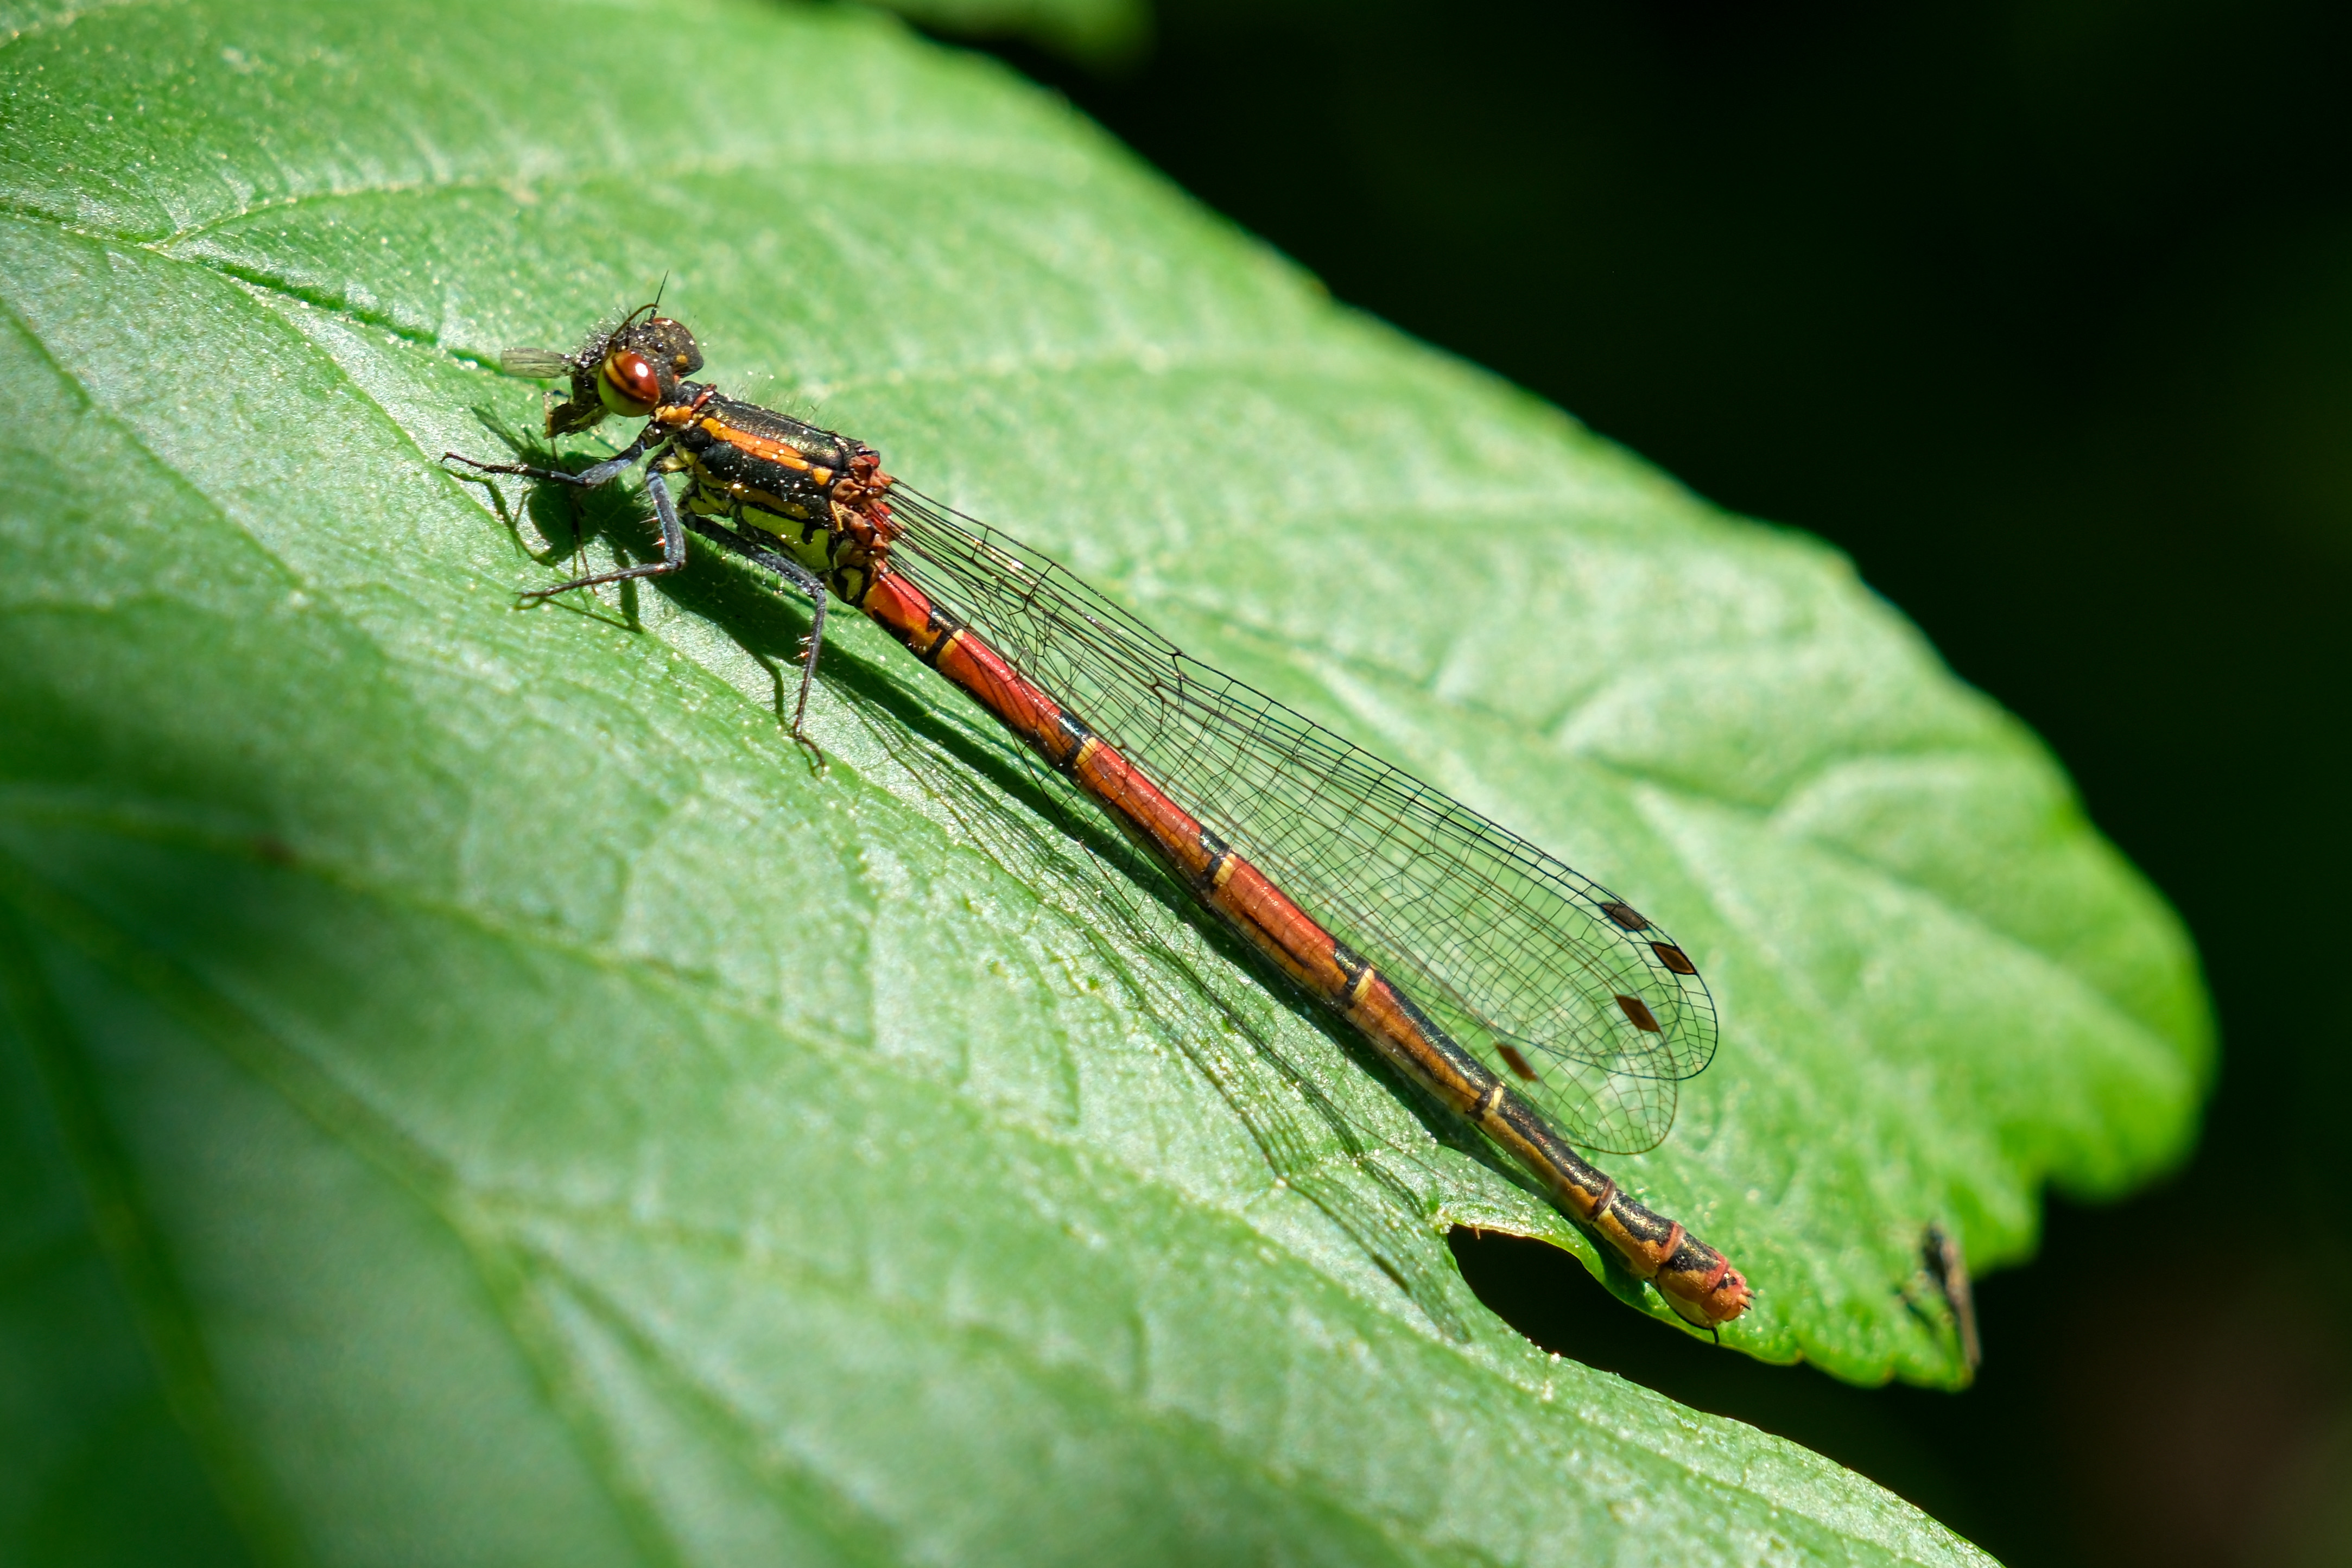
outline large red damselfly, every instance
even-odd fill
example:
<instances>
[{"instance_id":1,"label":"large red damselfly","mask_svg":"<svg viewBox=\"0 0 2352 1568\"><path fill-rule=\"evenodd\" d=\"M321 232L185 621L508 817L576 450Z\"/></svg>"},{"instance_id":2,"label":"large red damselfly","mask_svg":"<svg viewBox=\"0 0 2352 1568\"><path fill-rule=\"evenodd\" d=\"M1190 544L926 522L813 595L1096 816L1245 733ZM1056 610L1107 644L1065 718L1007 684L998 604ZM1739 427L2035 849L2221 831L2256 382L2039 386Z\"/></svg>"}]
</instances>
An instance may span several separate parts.
<instances>
[{"instance_id":1,"label":"large red damselfly","mask_svg":"<svg viewBox=\"0 0 2352 1568\"><path fill-rule=\"evenodd\" d=\"M509 374L570 381L570 397L549 411L551 437L587 431L610 413L647 421L625 449L579 472L446 455L476 470L591 488L612 483L643 460L661 538L660 559L529 591L533 598L683 570L689 531L775 575L814 605L793 729L797 739L821 653L828 594L862 612L980 704L1279 972L1350 1026L1381 1057L1505 1150L1687 1322L1713 1329L1746 1310L1750 1287L1725 1256L1637 1202L1575 1150L1635 1154L1659 1144L1674 1122L1678 1083L1706 1068L1717 1046L1713 1000L1686 953L1627 902L1504 829L1232 677L1192 660L1042 554L885 475L873 447L688 381L704 361L688 329L645 307L571 352L513 348L501 360ZM663 474L687 480L674 499Z\"/></svg>"}]
</instances>

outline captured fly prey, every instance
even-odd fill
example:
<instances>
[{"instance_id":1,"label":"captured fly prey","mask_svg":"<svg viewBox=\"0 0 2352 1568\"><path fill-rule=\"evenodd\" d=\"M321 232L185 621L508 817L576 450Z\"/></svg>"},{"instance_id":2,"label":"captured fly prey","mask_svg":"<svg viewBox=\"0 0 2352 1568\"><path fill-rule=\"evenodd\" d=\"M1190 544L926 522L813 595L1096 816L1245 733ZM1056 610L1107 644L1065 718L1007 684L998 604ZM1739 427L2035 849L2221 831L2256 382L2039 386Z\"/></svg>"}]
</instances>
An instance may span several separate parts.
<instances>
[{"instance_id":1,"label":"captured fly prey","mask_svg":"<svg viewBox=\"0 0 2352 1568\"><path fill-rule=\"evenodd\" d=\"M643 461L663 547L660 559L532 591L533 597L684 570L689 531L775 575L814 609L793 727L797 739L820 653L829 596L865 614L968 695L1076 789L1252 948L1360 1034L1375 1052L1495 1142L1688 1322L1710 1330L1742 1314L1750 1287L1725 1256L1628 1197L1575 1148L1635 1154L1662 1141L1674 1121L1677 1083L1706 1068L1717 1046L1715 1007L1689 956L1634 907L1515 835L1231 677L1191 659L1044 555L904 486L883 471L875 448L691 382L703 359L689 329L646 307L568 354L517 348L502 359L509 374L569 381L570 395L549 412L550 435L583 433L611 414L646 422L625 450L578 473L446 455L476 470L583 487L604 486Z\"/></svg>"}]
</instances>

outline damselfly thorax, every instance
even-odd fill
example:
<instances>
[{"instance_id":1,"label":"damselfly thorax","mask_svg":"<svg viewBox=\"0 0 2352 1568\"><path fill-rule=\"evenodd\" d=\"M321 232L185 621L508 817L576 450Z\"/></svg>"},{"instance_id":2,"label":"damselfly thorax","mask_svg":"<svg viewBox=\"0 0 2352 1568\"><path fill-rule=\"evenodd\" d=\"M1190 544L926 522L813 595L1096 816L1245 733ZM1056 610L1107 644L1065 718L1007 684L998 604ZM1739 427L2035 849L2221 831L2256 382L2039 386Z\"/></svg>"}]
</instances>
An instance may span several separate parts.
<instances>
[{"instance_id":1,"label":"damselfly thorax","mask_svg":"<svg viewBox=\"0 0 2352 1568\"><path fill-rule=\"evenodd\" d=\"M656 461L657 470L685 474L688 485L679 500L688 514L754 530L815 573L842 601L858 609L885 567L894 529L886 498L892 483L873 449L803 422L688 382L679 385L675 399L654 409L652 421L674 433L669 447Z\"/></svg>"}]
</instances>

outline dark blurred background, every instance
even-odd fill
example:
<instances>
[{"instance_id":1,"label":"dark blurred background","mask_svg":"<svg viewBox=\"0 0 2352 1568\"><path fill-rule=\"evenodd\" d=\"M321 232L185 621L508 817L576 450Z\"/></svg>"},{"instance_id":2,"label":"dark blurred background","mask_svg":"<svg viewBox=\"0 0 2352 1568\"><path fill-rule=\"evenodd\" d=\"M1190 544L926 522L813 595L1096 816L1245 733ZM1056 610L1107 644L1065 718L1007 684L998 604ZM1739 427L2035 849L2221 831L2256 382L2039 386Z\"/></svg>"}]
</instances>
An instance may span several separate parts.
<instances>
[{"instance_id":1,"label":"dark blurred background","mask_svg":"<svg viewBox=\"0 0 2352 1568\"><path fill-rule=\"evenodd\" d=\"M1557 1252L1498 1239L1456 1246L1481 1294L1549 1346L1796 1438L1880 1479L2012 1564L2352 1563L2352 1203L2342 1173L2347 1095L2346 677L2352 664L2352 10L2298 0L2100 0L1891 5L1556 0L1416 7L1369 0L1163 0L1153 41L1114 69L1007 45L1004 57L1067 95L1204 201L1287 251L1348 300L1538 391L1729 508L1824 534L1932 636L1957 671L2028 719L2063 756L2100 824L2183 910L2210 967L2228 1054L2201 1154L2176 1178L2123 1207L2053 1207L2039 1262L1979 1283L1988 1364L1966 1395L1861 1390L1706 1351L1620 1310Z\"/></svg>"}]
</instances>

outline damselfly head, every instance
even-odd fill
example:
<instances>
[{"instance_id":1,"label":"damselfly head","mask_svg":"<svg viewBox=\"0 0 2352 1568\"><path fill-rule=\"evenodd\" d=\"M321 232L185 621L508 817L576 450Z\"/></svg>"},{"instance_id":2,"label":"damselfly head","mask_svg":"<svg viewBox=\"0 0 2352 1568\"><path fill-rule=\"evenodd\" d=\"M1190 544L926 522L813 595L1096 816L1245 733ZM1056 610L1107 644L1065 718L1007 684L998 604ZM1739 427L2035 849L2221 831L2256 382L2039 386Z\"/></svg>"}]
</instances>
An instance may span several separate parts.
<instances>
[{"instance_id":1,"label":"damselfly head","mask_svg":"<svg viewBox=\"0 0 2352 1568\"><path fill-rule=\"evenodd\" d=\"M536 348L509 348L501 354L501 367L509 374L545 379L567 375L571 381L570 398L548 410L548 434L557 437L591 429L610 413L642 419L673 395L680 380L702 368L703 359L691 332L679 321L653 315L652 305L635 309L616 325L600 326L570 355Z\"/></svg>"},{"instance_id":2,"label":"damselfly head","mask_svg":"<svg viewBox=\"0 0 2352 1568\"><path fill-rule=\"evenodd\" d=\"M704 361L691 332L681 322L652 315L653 306L646 306L625 319L605 342L596 382L597 396L608 411L627 417L645 417L674 392L679 380L699 369Z\"/></svg>"}]
</instances>

